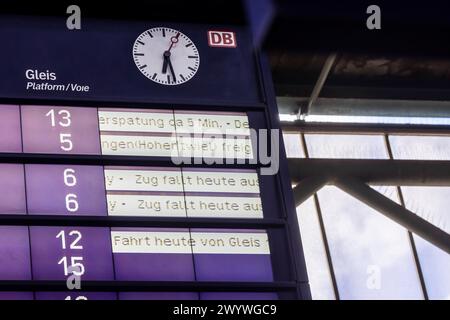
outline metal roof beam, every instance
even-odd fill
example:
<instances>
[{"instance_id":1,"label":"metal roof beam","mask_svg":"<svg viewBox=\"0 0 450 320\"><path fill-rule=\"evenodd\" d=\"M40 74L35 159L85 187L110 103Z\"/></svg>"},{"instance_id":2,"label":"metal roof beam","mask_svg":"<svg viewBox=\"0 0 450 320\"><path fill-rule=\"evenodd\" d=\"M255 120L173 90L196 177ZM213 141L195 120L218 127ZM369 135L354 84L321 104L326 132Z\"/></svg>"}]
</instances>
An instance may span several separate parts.
<instances>
[{"instance_id":1,"label":"metal roof beam","mask_svg":"<svg viewBox=\"0 0 450 320\"><path fill-rule=\"evenodd\" d=\"M343 177L335 180L336 186L384 215L388 218L403 226L408 230L417 235L450 254L450 235L441 229L437 227L378 192L373 189L366 184L356 179L347 177Z\"/></svg>"},{"instance_id":2,"label":"metal roof beam","mask_svg":"<svg viewBox=\"0 0 450 320\"><path fill-rule=\"evenodd\" d=\"M326 178L329 183L331 183L338 178L344 176L353 177L372 185L414 186L450 186L450 161L403 160L397 160L333 159L292 159L288 159L290 175L293 183L298 183L306 178L317 177Z\"/></svg>"}]
</instances>

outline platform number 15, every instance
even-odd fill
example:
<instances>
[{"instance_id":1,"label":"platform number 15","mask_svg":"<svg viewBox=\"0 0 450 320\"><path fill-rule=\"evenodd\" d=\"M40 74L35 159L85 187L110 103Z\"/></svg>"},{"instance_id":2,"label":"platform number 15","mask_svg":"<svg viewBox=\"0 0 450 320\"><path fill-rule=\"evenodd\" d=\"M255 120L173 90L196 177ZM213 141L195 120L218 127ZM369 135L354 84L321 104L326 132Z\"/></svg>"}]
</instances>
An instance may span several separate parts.
<instances>
[{"instance_id":1,"label":"platform number 15","mask_svg":"<svg viewBox=\"0 0 450 320\"><path fill-rule=\"evenodd\" d=\"M63 266L64 274L65 276L69 276L72 273L77 276L81 276L84 275L86 270L83 261L84 260L82 256L69 256L65 255L56 263ZM74 250L83 250L83 245L80 244L82 238L82 232L75 230L70 231L68 234L62 229L56 236L56 238L61 240L61 248L64 250L71 250L70 253L73 253Z\"/></svg>"},{"instance_id":2,"label":"platform number 15","mask_svg":"<svg viewBox=\"0 0 450 320\"><path fill-rule=\"evenodd\" d=\"M71 113L67 110L63 110L55 111L55 109L51 109L45 116L50 118L50 122L52 127L57 127L66 128L70 127L72 122L71 117ZM71 139L72 137L70 133L59 133L60 148L64 151L71 151L73 148L73 143Z\"/></svg>"}]
</instances>

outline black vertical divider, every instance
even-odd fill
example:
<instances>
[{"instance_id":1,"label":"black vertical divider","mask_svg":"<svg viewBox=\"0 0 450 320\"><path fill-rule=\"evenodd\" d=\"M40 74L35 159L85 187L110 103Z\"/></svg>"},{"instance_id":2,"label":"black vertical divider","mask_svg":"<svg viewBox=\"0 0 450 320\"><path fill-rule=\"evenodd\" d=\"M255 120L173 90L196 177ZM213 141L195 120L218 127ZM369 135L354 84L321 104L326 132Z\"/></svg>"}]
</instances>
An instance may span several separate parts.
<instances>
[{"instance_id":1,"label":"black vertical divider","mask_svg":"<svg viewBox=\"0 0 450 320\"><path fill-rule=\"evenodd\" d=\"M286 246L289 246L289 257L287 257L295 274L294 278L297 284L297 299L311 300L311 295L307 273L306 265L296 211L295 203L293 198L291 182L289 174L285 149L278 117L278 110L268 58L264 53L259 53L257 61L258 61L260 73L260 78L263 86L267 104L266 113L269 128L278 129L280 133L279 139L280 147L280 159L278 177L278 189L282 194L282 207L283 215L286 220L285 233L287 240Z\"/></svg>"}]
</instances>

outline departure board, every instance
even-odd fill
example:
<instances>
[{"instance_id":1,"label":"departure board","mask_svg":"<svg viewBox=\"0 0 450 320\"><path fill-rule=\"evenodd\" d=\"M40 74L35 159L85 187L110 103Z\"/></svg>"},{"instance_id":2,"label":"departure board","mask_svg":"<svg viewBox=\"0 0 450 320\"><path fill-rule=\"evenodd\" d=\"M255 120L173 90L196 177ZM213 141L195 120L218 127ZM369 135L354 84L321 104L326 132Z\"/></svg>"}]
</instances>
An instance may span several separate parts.
<instances>
[{"instance_id":1,"label":"departure board","mask_svg":"<svg viewBox=\"0 0 450 320\"><path fill-rule=\"evenodd\" d=\"M277 131L276 107L267 75L267 66L253 47L250 31L244 26L229 26L229 33L236 45L226 47L214 46L208 39L225 31L214 25L162 23L143 21L114 21L87 19L82 33L70 33L53 17L38 19L31 16L2 16L0 20L0 36L7 40L0 53L0 73L11 75L0 80L0 300L261 300L308 298L309 292L298 230L288 227L297 222L293 204L281 137L272 134ZM169 58L153 50L167 46L173 51ZM25 35L33 35L28 42L17 41ZM32 57L23 54L32 50Z\"/></svg>"},{"instance_id":2,"label":"departure board","mask_svg":"<svg viewBox=\"0 0 450 320\"><path fill-rule=\"evenodd\" d=\"M5 150L19 151L22 143L24 153L78 154L145 156L164 157L181 157L186 154L201 154L206 157L217 158L235 157L244 159L253 158L252 147L249 130L249 122L247 114L210 112L206 114L198 112L179 112L159 110L137 110L71 107L39 106L21 106L19 118L19 106L7 105L1 105L3 110L1 115L9 124L21 129L22 141L14 141L16 137L3 141Z\"/></svg>"}]
</instances>

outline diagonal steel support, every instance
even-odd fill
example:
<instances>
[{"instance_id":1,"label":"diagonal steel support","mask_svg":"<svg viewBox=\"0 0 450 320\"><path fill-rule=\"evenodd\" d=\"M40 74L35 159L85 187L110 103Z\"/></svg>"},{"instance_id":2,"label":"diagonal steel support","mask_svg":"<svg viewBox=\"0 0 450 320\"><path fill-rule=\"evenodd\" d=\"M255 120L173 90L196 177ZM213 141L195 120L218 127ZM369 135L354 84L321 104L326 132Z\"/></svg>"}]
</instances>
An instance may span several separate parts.
<instances>
[{"instance_id":1,"label":"diagonal steel support","mask_svg":"<svg viewBox=\"0 0 450 320\"><path fill-rule=\"evenodd\" d=\"M296 185L293 189L294 198L296 206L297 207L309 198L326 184L329 180L325 177L316 176L318 177L309 177L302 180Z\"/></svg>"},{"instance_id":2,"label":"diagonal steel support","mask_svg":"<svg viewBox=\"0 0 450 320\"><path fill-rule=\"evenodd\" d=\"M356 198L373 208L407 229L413 233L414 233L450 254L450 235L427 221L376 191L363 182L354 178L344 177L334 179L334 184L341 189Z\"/></svg>"},{"instance_id":3,"label":"diagonal steel support","mask_svg":"<svg viewBox=\"0 0 450 320\"><path fill-rule=\"evenodd\" d=\"M333 66L336 59L337 55L336 53L330 53L325 61L319 76L314 87L310 97L306 106L304 109L300 108L297 114L299 119L302 119L303 115L310 113L312 107L315 102L319 96L321 91L330 72Z\"/></svg>"}]
</instances>

